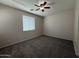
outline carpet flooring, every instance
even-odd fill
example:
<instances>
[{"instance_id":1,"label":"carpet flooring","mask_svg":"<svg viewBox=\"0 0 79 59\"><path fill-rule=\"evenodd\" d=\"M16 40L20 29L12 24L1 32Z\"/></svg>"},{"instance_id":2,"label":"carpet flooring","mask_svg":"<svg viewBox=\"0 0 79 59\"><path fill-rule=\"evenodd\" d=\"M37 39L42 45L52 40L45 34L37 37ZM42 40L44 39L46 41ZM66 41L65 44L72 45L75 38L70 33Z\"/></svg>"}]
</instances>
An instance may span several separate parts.
<instances>
[{"instance_id":1,"label":"carpet flooring","mask_svg":"<svg viewBox=\"0 0 79 59\"><path fill-rule=\"evenodd\" d=\"M76 58L77 56L76 57L73 45L73 42L71 41L66 40L53 37L43 36L38 37L27 41L25 41L20 43L10 46L0 49L0 58Z\"/></svg>"}]
</instances>

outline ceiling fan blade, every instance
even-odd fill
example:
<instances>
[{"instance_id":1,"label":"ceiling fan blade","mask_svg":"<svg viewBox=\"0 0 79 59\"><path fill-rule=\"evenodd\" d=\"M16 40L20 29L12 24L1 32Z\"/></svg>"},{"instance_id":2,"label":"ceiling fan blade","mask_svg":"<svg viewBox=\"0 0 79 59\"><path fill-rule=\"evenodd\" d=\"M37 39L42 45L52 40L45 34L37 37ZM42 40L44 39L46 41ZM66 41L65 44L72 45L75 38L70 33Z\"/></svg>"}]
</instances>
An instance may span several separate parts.
<instances>
[{"instance_id":1,"label":"ceiling fan blade","mask_svg":"<svg viewBox=\"0 0 79 59\"><path fill-rule=\"evenodd\" d=\"M50 9L52 7L43 7L46 9Z\"/></svg>"},{"instance_id":2,"label":"ceiling fan blade","mask_svg":"<svg viewBox=\"0 0 79 59\"><path fill-rule=\"evenodd\" d=\"M44 12L44 9L42 9L42 12Z\"/></svg>"},{"instance_id":3,"label":"ceiling fan blade","mask_svg":"<svg viewBox=\"0 0 79 59\"><path fill-rule=\"evenodd\" d=\"M41 6L38 6L36 3L35 6L39 7Z\"/></svg>"},{"instance_id":4,"label":"ceiling fan blade","mask_svg":"<svg viewBox=\"0 0 79 59\"><path fill-rule=\"evenodd\" d=\"M44 4L40 4L40 7L44 6L48 3L46 2L42 3Z\"/></svg>"},{"instance_id":5,"label":"ceiling fan blade","mask_svg":"<svg viewBox=\"0 0 79 59\"><path fill-rule=\"evenodd\" d=\"M34 11L36 11L40 10L40 8L39 8Z\"/></svg>"},{"instance_id":6,"label":"ceiling fan blade","mask_svg":"<svg viewBox=\"0 0 79 59\"><path fill-rule=\"evenodd\" d=\"M45 6L47 3L48 2L44 2L43 6Z\"/></svg>"}]
</instances>

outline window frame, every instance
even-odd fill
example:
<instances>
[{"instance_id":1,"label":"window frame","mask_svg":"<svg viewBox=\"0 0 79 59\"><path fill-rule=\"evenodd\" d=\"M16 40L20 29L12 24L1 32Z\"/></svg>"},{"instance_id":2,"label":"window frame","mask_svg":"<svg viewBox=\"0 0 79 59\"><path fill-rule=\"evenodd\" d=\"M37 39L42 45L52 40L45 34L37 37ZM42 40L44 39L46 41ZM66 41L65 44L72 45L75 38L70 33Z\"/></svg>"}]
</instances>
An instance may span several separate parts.
<instances>
[{"instance_id":1,"label":"window frame","mask_svg":"<svg viewBox=\"0 0 79 59\"><path fill-rule=\"evenodd\" d=\"M35 17L30 16L22 15L22 30L23 32L34 31L36 30L36 22ZM24 17L34 18L31 20L34 20L34 29L24 30Z\"/></svg>"}]
</instances>

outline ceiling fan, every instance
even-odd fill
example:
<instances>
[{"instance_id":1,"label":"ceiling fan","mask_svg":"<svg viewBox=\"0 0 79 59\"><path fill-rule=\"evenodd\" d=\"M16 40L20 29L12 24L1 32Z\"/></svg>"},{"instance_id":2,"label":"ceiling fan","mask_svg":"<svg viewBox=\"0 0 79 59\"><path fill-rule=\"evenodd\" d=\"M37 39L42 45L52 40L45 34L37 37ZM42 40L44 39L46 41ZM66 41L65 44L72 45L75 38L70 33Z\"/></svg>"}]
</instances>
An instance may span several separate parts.
<instances>
[{"instance_id":1,"label":"ceiling fan","mask_svg":"<svg viewBox=\"0 0 79 59\"><path fill-rule=\"evenodd\" d=\"M50 9L51 7L47 5L49 5L48 2L44 1L44 2L39 4L38 6L38 4L34 4L34 6L38 7L35 11L41 10L43 13L45 10L46 9ZM34 9L31 9L32 12ZM54 3L53 2L53 4L54 4Z\"/></svg>"}]
</instances>

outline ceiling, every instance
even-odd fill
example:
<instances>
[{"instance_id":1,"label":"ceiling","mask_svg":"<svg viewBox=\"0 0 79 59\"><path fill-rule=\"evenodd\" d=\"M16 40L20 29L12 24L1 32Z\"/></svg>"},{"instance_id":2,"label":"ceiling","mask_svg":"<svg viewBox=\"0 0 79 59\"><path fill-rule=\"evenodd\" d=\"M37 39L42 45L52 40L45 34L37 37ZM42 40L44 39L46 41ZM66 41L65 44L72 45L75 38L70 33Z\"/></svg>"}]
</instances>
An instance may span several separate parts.
<instances>
[{"instance_id":1,"label":"ceiling","mask_svg":"<svg viewBox=\"0 0 79 59\"><path fill-rule=\"evenodd\" d=\"M74 8L75 4L75 0L45 0L43 1L48 1L50 3L56 2L55 3L53 6L51 3L50 7L51 5L51 9L48 9L44 11L46 12L39 11L41 10L37 11L32 11L29 9L37 9L36 5L35 7L34 4L38 4L39 0L0 0L0 3L11 6L12 7L20 9L34 14L42 16L47 16L52 14L58 12L70 9Z\"/></svg>"}]
</instances>

